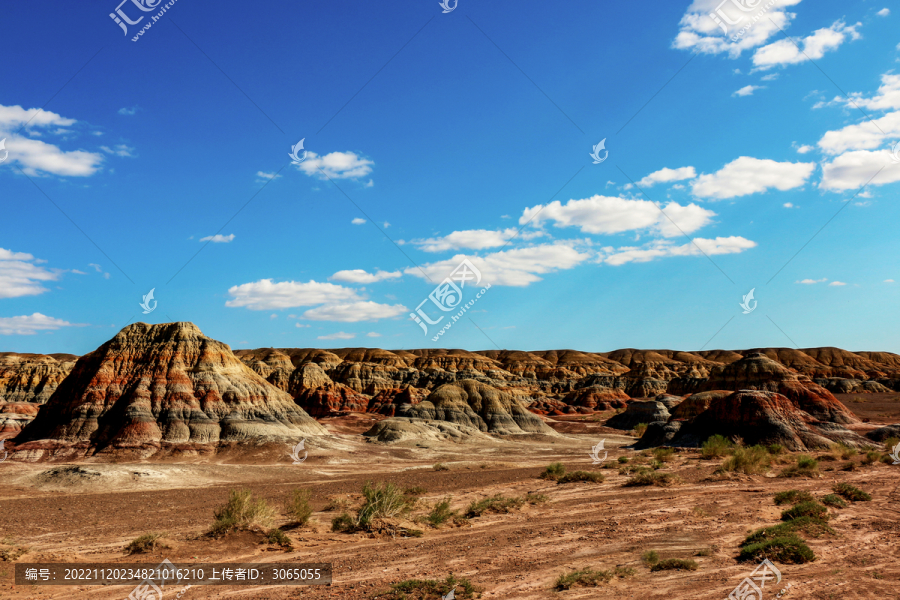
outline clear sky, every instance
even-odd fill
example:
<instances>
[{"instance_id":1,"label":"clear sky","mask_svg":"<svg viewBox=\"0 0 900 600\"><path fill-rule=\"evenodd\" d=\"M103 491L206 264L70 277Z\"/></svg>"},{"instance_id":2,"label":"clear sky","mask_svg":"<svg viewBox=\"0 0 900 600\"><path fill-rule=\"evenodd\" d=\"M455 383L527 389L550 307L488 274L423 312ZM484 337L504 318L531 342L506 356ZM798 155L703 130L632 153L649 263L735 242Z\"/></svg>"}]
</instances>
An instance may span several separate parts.
<instances>
[{"instance_id":1,"label":"clear sky","mask_svg":"<svg viewBox=\"0 0 900 600\"><path fill-rule=\"evenodd\" d=\"M5 9L4 59L0 65L0 245L0 351L86 353L132 322L193 321L208 335L236 347L339 347L610 350L624 347L677 349L829 346L899 352L900 220L900 9L885 1L729 0L712 19L719 2L471 2L394 2L220 2L129 0L120 5L120 27L114 1L96 3L10 3ZM482 279L455 290L441 283L466 258ZM468 310L435 341L431 340L465 305ZM428 334L409 315L421 307Z\"/></svg>"}]
</instances>

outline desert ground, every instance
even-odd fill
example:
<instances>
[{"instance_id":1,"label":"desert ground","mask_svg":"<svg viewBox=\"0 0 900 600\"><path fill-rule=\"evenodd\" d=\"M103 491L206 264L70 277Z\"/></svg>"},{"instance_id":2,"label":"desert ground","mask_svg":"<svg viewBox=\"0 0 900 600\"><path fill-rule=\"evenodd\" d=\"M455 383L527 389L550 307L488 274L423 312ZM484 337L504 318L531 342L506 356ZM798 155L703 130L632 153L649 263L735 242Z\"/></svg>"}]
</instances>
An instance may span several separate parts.
<instances>
[{"instance_id":1,"label":"desert ground","mask_svg":"<svg viewBox=\"0 0 900 600\"><path fill-rule=\"evenodd\" d=\"M678 449L658 471L676 475L677 485L628 487L618 457L649 463L653 453L626 448L637 439L599 424L607 415L545 417L560 436L500 436L494 440L369 443L361 436L381 415L353 413L320 420L330 434L307 442L308 460L293 465L287 447L235 445L211 457L172 458L162 461L0 462L0 549L7 560L0 563L0 598L106 599L128 597L131 586L16 586L12 561L158 563L167 558L173 562L330 562L335 566L332 585L263 587L203 586L167 589L164 598L321 599L388 599L392 584L411 579L443 580L449 575L470 581L481 598L548 598L723 599L757 566L736 561L742 539L753 529L778 524L783 506L775 506L773 494L790 489L808 491L818 499L831 492L834 483L847 482L871 494L872 500L829 509L832 533L805 537L817 560L804 564L780 564L782 583L765 589L764 598L773 598L790 584L782 599L895 598L900 578L900 466L880 461L865 464L863 452L845 459L828 452L811 453L820 460L818 476L786 479L775 475L797 457L787 453L764 475L714 474L723 459L703 459L697 449ZM408 518L412 523L443 498L452 497L452 508L462 512L470 502L499 494L509 498L541 493L547 501L434 526L419 524L420 538L398 530L380 533L334 533L330 521L345 509L359 504L361 488L368 481L387 481L412 491L417 502ZM290 490L309 488L314 516L306 526L291 528L283 516L278 522L290 540L290 548L269 543L263 531L243 531L216 538L207 535L215 509L226 501L230 490L244 488L277 506ZM877 416L885 422L900 422L900 395L857 394L840 397L860 418ZM556 590L559 575L582 569L610 570L631 568L631 575L594 586ZM538 477L548 464L559 461L569 470L601 471L604 482L559 483ZM641 556L652 549L663 559L682 558L696 560L697 570L651 571ZM163 532L162 548L128 557L123 550L129 542L148 532ZM596 467L588 453L603 438L608 459Z\"/></svg>"}]
</instances>

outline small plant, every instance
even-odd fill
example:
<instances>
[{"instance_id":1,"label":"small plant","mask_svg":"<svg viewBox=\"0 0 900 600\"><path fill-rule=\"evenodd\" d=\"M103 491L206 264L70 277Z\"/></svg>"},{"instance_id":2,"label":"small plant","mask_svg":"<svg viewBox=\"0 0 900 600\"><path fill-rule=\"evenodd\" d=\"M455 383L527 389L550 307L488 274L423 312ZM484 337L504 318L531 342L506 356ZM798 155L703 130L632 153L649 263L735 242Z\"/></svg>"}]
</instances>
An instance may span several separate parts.
<instances>
[{"instance_id":1,"label":"small plant","mask_svg":"<svg viewBox=\"0 0 900 600\"><path fill-rule=\"evenodd\" d=\"M617 460L619 464L625 464L629 462L629 459L625 456L619 456Z\"/></svg>"},{"instance_id":2,"label":"small plant","mask_svg":"<svg viewBox=\"0 0 900 600\"><path fill-rule=\"evenodd\" d=\"M871 501L873 496L847 483L838 483L833 486L833 491L847 500L852 502L859 501Z\"/></svg>"},{"instance_id":3,"label":"small plant","mask_svg":"<svg viewBox=\"0 0 900 600\"><path fill-rule=\"evenodd\" d=\"M739 446L734 449L732 456L726 459L719 469L725 472L740 472L748 475L761 474L766 472L771 463L771 457L767 450L761 446L742 447Z\"/></svg>"},{"instance_id":4,"label":"small plant","mask_svg":"<svg viewBox=\"0 0 900 600\"><path fill-rule=\"evenodd\" d=\"M447 497L436 504L425 519L432 527L437 528L445 522L457 515L457 511L450 511L450 497Z\"/></svg>"},{"instance_id":5,"label":"small plant","mask_svg":"<svg viewBox=\"0 0 900 600\"><path fill-rule=\"evenodd\" d=\"M742 562L759 562L766 559L776 562L791 564L803 564L815 560L815 555L805 542L796 535L789 535L773 539L746 545L741 549L738 560Z\"/></svg>"},{"instance_id":6,"label":"small plant","mask_svg":"<svg viewBox=\"0 0 900 600\"><path fill-rule=\"evenodd\" d=\"M335 511L345 511L349 509L352 504L351 498L343 497L335 497L330 499L323 509L324 512Z\"/></svg>"},{"instance_id":7,"label":"small plant","mask_svg":"<svg viewBox=\"0 0 900 600\"><path fill-rule=\"evenodd\" d=\"M787 490L775 494L774 501L776 505L792 504L797 504L803 502L810 502L815 500L809 492L794 490Z\"/></svg>"},{"instance_id":8,"label":"small plant","mask_svg":"<svg viewBox=\"0 0 900 600\"><path fill-rule=\"evenodd\" d=\"M718 434L710 437L702 444L701 451L702 458L706 459L719 458L731 453L734 447L733 443L723 436Z\"/></svg>"},{"instance_id":9,"label":"small plant","mask_svg":"<svg viewBox=\"0 0 900 600\"><path fill-rule=\"evenodd\" d=\"M277 528L275 528L268 532L267 537L267 541L271 544L279 545L286 549L292 549L292 543L289 537L284 532Z\"/></svg>"},{"instance_id":10,"label":"small plant","mask_svg":"<svg viewBox=\"0 0 900 600\"><path fill-rule=\"evenodd\" d=\"M801 469L818 469L818 462L810 456L802 455L798 457L797 467Z\"/></svg>"},{"instance_id":11,"label":"small plant","mask_svg":"<svg viewBox=\"0 0 900 600\"><path fill-rule=\"evenodd\" d=\"M311 495L311 491L304 489L296 489L291 492L285 502L284 509L285 513L292 519L293 523L303 526L307 524L313 512L309 502Z\"/></svg>"},{"instance_id":12,"label":"small plant","mask_svg":"<svg viewBox=\"0 0 900 600\"><path fill-rule=\"evenodd\" d=\"M698 550L695 554L695 556L705 557L712 556L714 553L714 548L703 548Z\"/></svg>"},{"instance_id":13,"label":"small plant","mask_svg":"<svg viewBox=\"0 0 900 600\"><path fill-rule=\"evenodd\" d=\"M806 455L802 455L798 457L796 465L786 468L779 473L779 477L816 477L819 475L818 466L818 461L811 457Z\"/></svg>"},{"instance_id":14,"label":"small plant","mask_svg":"<svg viewBox=\"0 0 900 600\"><path fill-rule=\"evenodd\" d=\"M877 462L881 456L879 452L872 450L866 452L865 456L862 461L862 464L869 465Z\"/></svg>"},{"instance_id":15,"label":"small plant","mask_svg":"<svg viewBox=\"0 0 900 600\"><path fill-rule=\"evenodd\" d=\"M828 525L827 521L821 518L806 516L803 516L772 526L756 530L747 536L742 544L744 546L775 539L796 534L799 530L814 537L818 537L824 534L835 534L836 532Z\"/></svg>"},{"instance_id":16,"label":"small plant","mask_svg":"<svg viewBox=\"0 0 900 600\"><path fill-rule=\"evenodd\" d=\"M355 527L355 522L352 516L349 513L345 512L340 515L332 519L332 532L343 532L352 531Z\"/></svg>"},{"instance_id":17,"label":"small plant","mask_svg":"<svg viewBox=\"0 0 900 600\"><path fill-rule=\"evenodd\" d=\"M781 444L773 443L774 444L769 444L766 448L769 453L774 456L780 456L785 452L784 448Z\"/></svg>"},{"instance_id":18,"label":"small plant","mask_svg":"<svg viewBox=\"0 0 900 600\"><path fill-rule=\"evenodd\" d=\"M615 577L623 578L629 576L633 576L635 572L634 569L626 567L617 567L612 571L603 571L588 569L579 570L568 574L563 574L559 576L555 584L555 589L558 591L566 590L576 587L595 587L603 583L607 583Z\"/></svg>"},{"instance_id":19,"label":"small plant","mask_svg":"<svg viewBox=\"0 0 900 600\"><path fill-rule=\"evenodd\" d=\"M558 462L554 462L547 466L544 471L539 477L543 479L556 480L565 475L566 470L562 463Z\"/></svg>"},{"instance_id":20,"label":"small plant","mask_svg":"<svg viewBox=\"0 0 900 600\"><path fill-rule=\"evenodd\" d=\"M889 454L883 454L880 459L882 463L893 465L894 461L893 457Z\"/></svg>"},{"instance_id":21,"label":"small plant","mask_svg":"<svg viewBox=\"0 0 900 600\"><path fill-rule=\"evenodd\" d=\"M651 566L655 564L659 561L659 556L657 551L653 550L648 550L641 555L641 559L644 564L648 566Z\"/></svg>"},{"instance_id":22,"label":"small plant","mask_svg":"<svg viewBox=\"0 0 900 600\"><path fill-rule=\"evenodd\" d=\"M528 492L525 497L525 502L532 505L542 504L548 502L549 498L544 494Z\"/></svg>"},{"instance_id":23,"label":"small plant","mask_svg":"<svg viewBox=\"0 0 900 600\"><path fill-rule=\"evenodd\" d=\"M406 488L403 491L404 494L410 496L419 496L424 494L428 492L424 487L418 486Z\"/></svg>"},{"instance_id":24,"label":"small plant","mask_svg":"<svg viewBox=\"0 0 900 600\"><path fill-rule=\"evenodd\" d=\"M125 549L126 554L130 555L155 551L158 548L170 548L162 541L164 534L160 533L149 533L140 536L128 544Z\"/></svg>"},{"instance_id":25,"label":"small plant","mask_svg":"<svg viewBox=\"0 0 900 600\"><path fill-rule=\"evenodd\" d=\"M828 518L828 513L826 507L814 501L804 501L782 512L781 520L786 521L805 516L824 520Z\"/></svg>"},{"instance_id":26,"label":"small plant","mask_svg":"<svg viewBox=\"0 0 900 600\"><path fill-rule=\"evenodd\" d=\"M828 494L822 498L822 503L828 506L835 508L844 508L848 506L847 502L839 496L835 494Z\"/></svg>"},{"instance_id":27,"label":"small plant","mask_svg":"<svg viewBox=\"0 0 900 600\"><path fill-rule=\"evenodd\" d=\"M654 459L649 463L650 469L657 470L661 469L664 465L661 461Z\"/></svg>"},{"instance_id":28,"label":"small plant","mask_svg":"<svg viewBox=\"0 0 900 600\"><path fill-rule=\"evenodd\" d=\"M249 490L231 490L228 502L214 511L214 522L210 530L211 535L221 535L230 531L240 529L261 528L268 529L272 524L275 512L263 498L254 500Z\"/></svg>"},{"instance_id":29,"label":"small plant","mask_svg":"<svg viewBox=\"0 0 900 600\"><path fill-rule=\"evenodd\" d=\"M638 472L623 485L627 487L642 486L654 486L667 487L676 484L678 479L673 475L669 473L661 473L652 471Z\"/></svg>"},{"instance_id":30,"label":"small plant","mask_svg":"<svg viewBox=\"0 0 900 600\"><path fill-rule=\"evenodd\" d=\"M451 574L443 581L410 579L392 585L389 591L380 593L375 597L385 600L409 600L418 599L427 600L443 598L449 595L450 591L454 591L454 598L467 600L475 598L479 590L466 579L458 579Z\"/></svg>"},{"instance_id":31,"label":"small plant","mask_svg":"<svg viewBox=\"0 0 900 600\"><path fill-rule=\"evenodd\" d=\"M562 484L574 482L583 482L600 483L604 481L604 477L600 472L575 471L563 475L557 480L558 484Z\"/></svg>"},{"instance_id":32,"label":"small plant","mask_svg":"<svg viewBox=\"0 0 900 600\"><path fill-rule=\"evenodd\" d=\"M900 438L892 436L885 439L883 442L887 450L892 451L895 446L900 442Z\"/></svg>"},{"instance_id":33,"label":"small plant","mask_svg":"<svg viewBox=\"0 0 900 600\"><path fill-rule=\"evenodd\" d=\"M660 447L653 450L653 454L656 460L660 462L669 462L675 459L675 450L672 448L666 448Z\"/></svg>"},{"instance_id":34,"label":"small plant","mask_svg":"<svg viewBox=\"0 0 900 600\"><path fill-rule=\"evenodd\" d=\"M832 455L836 458L840 458L844 460L848 460L857 454L857 449L843 442L839 442L832 445L831 450Z\"/></svg>"},{"instance_id":35,"label":"small plant","mask_svg":"<svg viewBox=\"0 0 900 600\"><path fill-rule=\"evenodd\" d=\"M375 484L368 481L363 488L364 504L359 510L357 516L357 524L364 527L368 526L374 519L396 518L409 511L409 502L398 486L390 482Z\"/></svg>"},{"instance_id":36,"label":"small plant","mask_svg":"<svg viewBox=\"0 0 900 600\"><path fill-rule=\"evenodd\" d=\"M693 513L695 517L702 518L703 518L709 515L708 514L702 507L697 506L693 507L692 512Z\"/></svg>"},{"instance_id":37,"label":"small plant","mask_svg":"<svg viewBox=\"0 0 900 600\"><path fill-rule=\"evenodd\" d=\"M648 427L648 423L639 423L633 428L632 433L635 436L639 438L643 436L646 431Z\"/></svg>"},{"instance_id":38,"label":"small plant","mask_svg":"<svg viewBox=\"0 0 900 600\"><path fill-rule=\"evenodd\" d=\"M449 466L446 465L442 463L437 463L433 465L433 470L436 471L448 471L450 470Z\"/></svg>"},{"instance_id":39,"label":"small plant","mask_svg":"<svg viewBox=\"0 0 900 600\"><path fill-rule=\"evenodd\" d=\"M472 518L479 517L486 513L508 513L515 509L519 508L525 503L525 499L516 497L507 498L500 494L477 501L474 501L469 505L464 514L465 518Z\"/></svg>"},{"instance_id":40,"label":"small plant","mask_svg":"<svg viewBox=\"0 0 900 600\"><path fill-rule=\"evenodd\" d=\"M689 559L670 558L671 559L662 560L651 566L650 571L653 572L664 570L682 570L695 571L698 567L698 563Z\"/></svg>"}]
</instances>

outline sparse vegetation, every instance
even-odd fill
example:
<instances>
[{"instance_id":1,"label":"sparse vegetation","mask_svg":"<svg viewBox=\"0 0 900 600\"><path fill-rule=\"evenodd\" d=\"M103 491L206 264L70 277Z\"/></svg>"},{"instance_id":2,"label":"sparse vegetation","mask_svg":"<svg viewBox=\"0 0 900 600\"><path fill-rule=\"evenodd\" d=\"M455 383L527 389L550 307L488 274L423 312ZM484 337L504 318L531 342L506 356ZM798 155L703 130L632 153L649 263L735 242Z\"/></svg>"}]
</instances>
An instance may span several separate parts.
<instances>
[{"instance_id":1,"label":"sparse vegetation","mask_svg":"<svg viewBox=\"0 0 900 600\"><path fill-rule=\"evenodd\" d=\"M625 456L619 456L617 460L619 464L625 464L629 462L629 459Z\"/></svg>"},{"instance_id":2,"label":"sparse vegetation","mask_svg":"<svg viewBox=\"0 0 900 600\"><path fill-rule=\"evenodd\" d=\"M228 502L214 512L214 522L209 532L215 536L222 535L232 530L258 528L267 529L271 526L274 519L275 512L264 499L254 499L250 490L231 490Z\"/></svg>"},{"instance_id":3,"label":"sparse vegetation","mask_svg":"<svg viewBox=\"0 0 900 600\"><path fill-rule=\"evenodd\" d=\"M635 574L634 569L626 567L617 567L613 570L600 570L584 569L565 574L560 575L557 580L554 587L558 591L566 590L576 587L595 587L603 583L607 583L615 577L624 578Z\"/></svg>"},{"instance_id":4,"label":"sparse vegetation","mask_svg":"<svg viewBox=\"0 0 900 600\"><path fill-rule=\"evenodd\" d=\"M155 551L158 548L170 548L163 540L164 534L160 533L149 533L140 536L128 544L125 549L125 553L130 555Z\"/></svg>"},{"instance_id":5,"label":"sparse vegetation","mask_svg":"<svg viewBox=\"0 0 900 600\"><path fill-rule=\"evenodd\" d=\"M284 509L286 514L291 518L293 523L303 526L307 524L313 512L309 502L312 493L306 489L295 489L289 495L285 502Z\"/></svg>"},{"instance_id":6,"label":"sparse vegetation","mask_svg":"<svg viewBox=\"0 0 900 600\"><path fill-rule=\"evenodd\" d=\"M713 435L702 444L701 451L702 458L706 459L710 459L723 457L732 452L734 448L734 444L722 435Z\"/></svg>"},{"instance_id":7,"label":"sparse vegetation","mask_svg":"<svg viewBox=\"0 0 900 600\"><path fill-rule=\"evenodd\" d=\"M624 486L628 487L641 486L654 486L667 487L673 485L678 481L676 477L669 473L661 473L647 470L637 473L631 478L625 482Z\"/></svg>"},{"instance_id":8,"label":"sparse vegetation","mask_svg":"<svg viewBox=\"0 0 900 600\"><path fill-rule=\"evenodd\" d=\"M756 543L746 545L741 549L738 560L744 562L750 561L757 562L767 558L772 561L790 564L801 564L814 561L816 557L804 540L795 535L788 535Z\"/></svg>"},{"instance_id":9,"label":"sparse vegetation","mask_svg":"<svg viewBox=\"0 0 900 600\"><path fill-rule=\"evenodd\" d=\"M654 449L653 454L656 460L662 462L669 462L675 459L675 450L672 448L666 448L660 447Z\"/></svg>"},{"instance_id":10,"label":"sparse vegetation","mask_svg":"<svg viewBox=\"0 0 900 600\"><path fill-rule=\"evenodd\" d=\"M267 541L271 544L278 545L286 549L292 549L293 547L290 539L282 530L275 528L268 532L267 537Z\"/></svg>"},{"instance_id":11,"label":"sparse vegetation","mask_svg":"<svg viewBox=\"0 0 900 600\"><path fill-rule=\"evenodd\" d=\"M774 499L775 505L793 504L797 504L801 502L809 502L814 501L813 497L808 491L789 490L775 493Z\"/></svg>"},{"instance_id":12,"label":"sparse vegetation","mask_svg":"<svg viewBox=\"0 0 900 600\"><path fill-rule=\"evenodd\" d=\"M368 482L363 486L364 505L358 510L356 522L358 526L367 527L375 519L397 518L409 511L409 500L395 484L387 482L377 483Z\"/></svg>"},{"instance_id":13,"label":"sparse vegetation","mask_svg":"<svg viewBox=\"0 0 900 600\"><path fill-rule=\"evenodd\" d=\"M392 585L390 591L378 593L377 598L384 600L440 600L453 589L455 598L467 600L475 598L479 590L466 579L458 579L451 574L443 581L409 579Z\"/></svg>"},{"instance_id":14,"label":"sparse vegetation","mask_svg":"<svg viewBox=\"0 0 900 600\"><path fill-rule=\"evenodd\" d=\"M698 563L692 560L688 559L671 558L669 559L662 560L651 566L650 571L653 572L664 570L682 570L695 571L698 567Z\"/></svg>"},{"instance_id":15,"label":"sparse vegetation","mask_svg":"<svg viewBox=\"0 0 900 600\"><path fill-rule=\"evenodd\" d=\"M828 494L822 498L822 503L828 506L836 508L844 508L848 506L847 502L839 496L835 494Z\"/></svg>"},{"instance_id":16,"label":"sparse vegetation","mask_svg":"<svg viewBox=\"0 0 900 600\"><path fill-rule=\"evenodd\" d=\"M349 509L353 502L349 497L332 497L323 509L325 511L345 511Z\"/></svg>"},{"instance_id":17,"label":"sparse vegetation","mask_svg":"<svg viewBox=\"0 0 900 600\"><path fill-rule=\"evenodd\" d=\"M881 455L879 452L872 450L868 450L865 455L861 463L865 465L870 465L876 463L879 459Z\"/></svg>"},{"instance_id":18,"label":"sparse vegetation","mask_svg":"<svg viewBox=\"0 0 900 600\"><path fill-rule=\"evenodd\" d=\"M355 522L352 516L349 513L345 512L340 515L332 519L332 532L342 532L351 531L355 526Z\"/></svg>"},{"instance_id":19,"label":"sparse vegetation","mask_svg":"<svg viewBox=\"0 0 900 600\"><path fill-rule=\"evenodd\" d=\"M714 548L709 547L711 548L703 548L698 550L695 554L695 556L705 557L712 556L714 553Z\"/></svg>"},{"instance_id":20,"label":"sparse vegetation","mask_svg":"<svg viewBox=\"0 0 900 600\"><path fill-rule=\"evenodd\" d=\"M648 550L641 555L641 559L644 564L648 566L651 566L659 562L659 556L657 551L653 550Z\"/></svg>"},{"instance_id":21,"label":"sparse vegetation","mask_svg":"<svg viewBox=\"0 0 900 600\"><path fill-rule=\"evenodd\" d=\"M554 462L547 466L544 471L539 477L543 479L556 480L565 475L566 470L563 464L559 462Z\"/></svg>"},{"instance_id":22,"label":"sparse vegetation","mask_svg":"<svg viewBox=\"0 0 900 600\"><path fill-rule=\"evenodd\" d=\"M721 472L740 472L748 475L761 474L767 471L771 463L771 456L767 450L761 446L742 447L739 446L735 448L732 455L723 462L719 469Z\"/></svg>"},{"instance_id":23,"label":"sparse vegetation","mask_svg":"<svg viewBox=\"0 0 900 600\"><path fill-rule=\"evenodd\" d=\"M788 521L802 517L809 517L826 520L828 519L828 513L826 507L814 501L805 501L797 504L791 508L784 510L781 517L783 521Z\"/></svg>"},{"instance_id":24,"label":"sparse vegetation","mask_svg":"<svg viewBox=\"0 0 900 600\"><path fill-rule=\"evenodd\" d=\"M837 533L828 525L827 521L821 518L806 516L802 516L773 526L758 529L747 536L741 546L746 546L757 543L780 538L796 534L796 532L801 531L814 537L818 537L826 533L833 534Z\"/></svg>"},{"instance_id":25,"label":"sparse vegetation","mask_svg":"<svg viewBox=\"0 0 900 600\"><path fill-rule=\"evenodd\" d=\"M448 471L450 470L449 466L446 465L442 463L437 463L433 465L433 470L436 471Z\"/></svg>"},{"instance_id":26,"label":"sparse vegetation","mask_svg":"<svg viewBox=\"0 0 900 600\"><path fill-rule=\"evenodd\" d=\"M648 423L639 423L633 428L632 433L635 436L639 438L643 436L646 431L648 427Z\"/></svg>"},{"instance_id":27,"label":"sparse vegetation","mask_svg":"<svg viewBox=\"0 0 900 600\"><path fill-rule=\"evenodd\" d=\"M861 501L872 501L872 496L866 492L847 483L839 483L834 485L832 489L835 493L852 502Z\"/></svg>"},{"instance_id":28,"label":"sparse vegetation","mask_svg":"<svg viewBox=\"0 0 900 600\"><path fill-rule=\"evenodd\" d=\"M498 493L497 495L473 502L469 505L464 513L465 518L472 518L479 517L486 513L508 513L515 509L519 508L525 503L525 499L520 497L512 497L508 498Z\"/></svg>"},{"instance_id":29,"label":"sparse vegetation","mask_svg":"<svg viewBox=\"0 0 900 600\"><path fill-rule=\"evenodd\" d=\"M583 482L600 483L604 481L605 479L602 473L597 472L579 471L576 471L564 474L556 480L560 484L575 482Z\"/></svg>"},{"instance_id":30,"label":"sparse vegetation","mask_svg":"<svg viewBox=\"0 0 900 600\"><path fill-rule=\"evenodd\" d=\"M895 446L900 442L900 438L892 436L885 439L883 443L888 451L892 451Z\"/></svg>"},{"instance_id":31,"label":"sparse vegetation","mask_svg":"<svg viewBox=\"0 0 900 600\"><path fill-rule=\"evenodd\" d=\"M451 500L450 497L446 497L435 505L425 519L432 527L437 528L444 523L457 515L457 511L450 511Z\"/></svg>"},{"instance_id":32,"label":"sparse vegetation","mask_svg":"<svg viewBox=\"0 0 900 600\"><path fill-rule=\"evenodd\" d=\"M818 465L818 461L807 455L800 455L797 460L797 464L789 467L783 470L779 473L779 477L817 477L819 474Z\"/></svg>"},{"instance_id":33,"label":"sparse vegetation","mask_svg":"<svg viewBox=\"0 0 900 600\"><path fill-rule=\"evenodd\" d=\"M773 443L774 444L769 444L766 448L769 453L774 456L779 456L784 454L784 448L781 444Z\"/></svg>"},{"instance_id":34,"label":"sparse vegetation","mask_svg":"<svg viewBox=\"0 0 900 600\"><path fill-rule=\"evenodd\" d=\"M650 468L654 470L658 470L662 468L664 464L658 460L654 459L649 464Z\"/></svg>"},{"instance_id":35,"label":"sparse vegetation","mask_svg":"<svg viewBox=\"0 0 900 600\"><path fill-rule=\"evenodd\" d=\"M843 442L839 442L832 445L830 450L832 455L836 458L840 458L844 460L849 460L850 458L858 453L857 449Z\"/></svg>"},{"instance_id":36,"label":"sparse vegetation","mask_svg":"<svg viewBox=\"0 0 900 600\"><path fill-rule=\"evenodd\" d=\"M404 494L410 496L419 496L428 492L424 487L418 486L403 489Z\"/></svg>"}]
</instances>

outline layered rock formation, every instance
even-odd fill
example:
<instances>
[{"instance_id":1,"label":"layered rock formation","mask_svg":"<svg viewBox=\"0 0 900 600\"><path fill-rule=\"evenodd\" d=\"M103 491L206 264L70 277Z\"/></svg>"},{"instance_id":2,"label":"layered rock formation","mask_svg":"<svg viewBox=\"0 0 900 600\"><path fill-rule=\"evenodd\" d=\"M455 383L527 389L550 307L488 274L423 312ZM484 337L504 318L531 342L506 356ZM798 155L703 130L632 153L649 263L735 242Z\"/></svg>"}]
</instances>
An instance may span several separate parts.
<instances>
[{"instance_id":1,"label":"layered rock formation","mask_svg":"<svg viewBox=\"0 0 900 600\"><path fill-rule=\"evenodd\" d=\"M158 447L162 444L209 444L231 441L299 438L303 436L325 434L326 430L294 403L292 398L238 360L227 345L206 337L192 323L172 323L157 325L139 323L128 326L95 351L80 358L67 378L62 382L35 419L14 440L18 450L27 442L46 440L80 445L94 452L108 448L137 448Z\"/></svg>"},{"instance_id":2,"label":"layered rock formation","mask_svg":"<svg viewBox=\"0 0 900 600\"><path fill-rule=\"evenodd\" d=\"M50 355L5 353L0 353L0 402L31 402L39 404L46 403L58 386L71 371L77 357L73 355L61 354Z\"/></svg>"}]
</instances>

